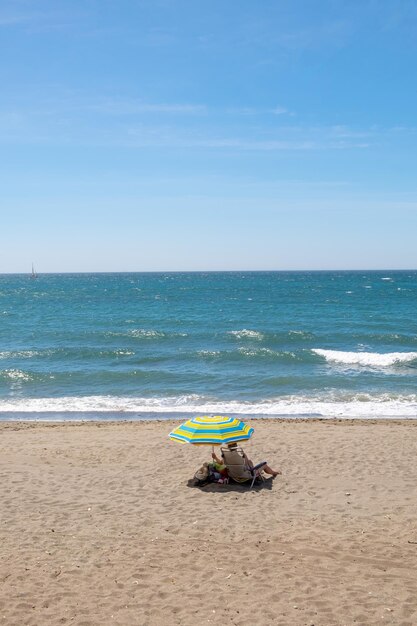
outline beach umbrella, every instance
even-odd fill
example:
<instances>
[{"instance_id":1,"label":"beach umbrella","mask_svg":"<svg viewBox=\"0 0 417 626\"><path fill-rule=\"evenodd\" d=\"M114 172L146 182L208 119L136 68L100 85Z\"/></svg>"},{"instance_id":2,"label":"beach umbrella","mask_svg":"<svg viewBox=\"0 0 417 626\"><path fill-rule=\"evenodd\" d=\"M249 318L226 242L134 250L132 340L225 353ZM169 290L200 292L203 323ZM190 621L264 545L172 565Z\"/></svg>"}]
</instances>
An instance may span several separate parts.
<instances>
[{"instance_id":1,"label":"beach umbrella","mask_svg":"<svg viewBox=\"0 0 417 626\"><path fill-rule=\"evenodd\" d=\"M254 429L238 419L225 416L199 416L188 420L172 431L168 436L173 440L183 443L218 445L247 440L252 436Z\"/></svg>"}]
</instances>

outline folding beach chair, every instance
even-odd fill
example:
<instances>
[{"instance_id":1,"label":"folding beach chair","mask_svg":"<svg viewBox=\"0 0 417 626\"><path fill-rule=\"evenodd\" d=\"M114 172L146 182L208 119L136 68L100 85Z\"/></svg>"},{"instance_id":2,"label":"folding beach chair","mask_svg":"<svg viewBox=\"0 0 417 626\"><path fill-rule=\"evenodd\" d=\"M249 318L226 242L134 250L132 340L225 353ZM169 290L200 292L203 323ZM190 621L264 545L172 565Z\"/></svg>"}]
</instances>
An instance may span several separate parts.
<instances>
[{"instance_id":1,"label":"folding beach chair","mask_svg":"<svg viewBox=\"0 0 417 626\"><path fill-rule=\"evenodd\" d=\"M262 469L268 463L265 461L261 462L251 468L243 449L237 446L233 448L221 448L221 453L224 463L227 468L229 477L237 483L246 483L251 481L250 490L257 479L264 480Z\"/></svg>"}]
</instances>

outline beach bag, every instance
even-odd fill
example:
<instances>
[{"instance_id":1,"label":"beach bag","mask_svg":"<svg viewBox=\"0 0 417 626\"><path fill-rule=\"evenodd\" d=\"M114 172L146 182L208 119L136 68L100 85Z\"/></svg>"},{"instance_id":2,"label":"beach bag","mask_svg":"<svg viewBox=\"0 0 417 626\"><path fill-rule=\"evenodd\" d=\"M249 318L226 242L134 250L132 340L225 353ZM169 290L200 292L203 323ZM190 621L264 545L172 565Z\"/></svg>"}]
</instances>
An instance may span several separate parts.
<instances>
[{"instance_id":1,"label":"beach bag","mask_svg":"<svg viewBox=\"0 0 417 626\"><path fill-rule=\"evenodd\" d=\"M194 481L197 487L198 486L202 486L210 482L209 474L210 475L208 463L204 463L197 471L194 476Z\"/></svg>"},{"instance_id":2,"label":"beach bag","mask_svg":"<svg viewBox=\"0 0 417 626\"><path fill-rule=\"evenodd\" d=\"M197 471L194 476L194 482L195 486L204 486L210 483L228 483L228 477L227 470L224 466L220 466L215 463L209 463L205 462Z\"/></svg>"}]
</instances>

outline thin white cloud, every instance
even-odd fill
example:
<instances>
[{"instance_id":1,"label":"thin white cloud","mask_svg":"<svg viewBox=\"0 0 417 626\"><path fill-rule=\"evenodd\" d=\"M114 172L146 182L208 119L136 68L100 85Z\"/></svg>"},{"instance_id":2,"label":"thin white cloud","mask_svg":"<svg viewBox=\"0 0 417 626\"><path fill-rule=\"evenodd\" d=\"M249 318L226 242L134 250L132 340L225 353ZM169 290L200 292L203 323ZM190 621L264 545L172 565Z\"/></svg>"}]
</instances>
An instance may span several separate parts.
<instances>
[{"instance_id":1,"label":"thin white cloud","mask_svg":"<svg viewBox=\"0 0 417 626\"><path fill-rule=\"evenodd\" d=\"M335 141L328 129L324 129L320 137L306 129L302 132L297 132L292 136L265 138L249 137L201 136L184 133L167 128L152 128L141 126L130 128L127 132L126 143L140 147L159 147L181 149L201 149L227 151L249 151L270 152L293 151L305 151L335 149L339 150L346 149L364 149L370 147L370 143L360 142L352 142L341 140Z\"/></svg>"},{"instance_id":2,"label":"thin white cloud","mask_svg":"<svg viewBox=\"0 0 417 626\"><path fill-rule=\"evenodd\" d=\"M271 113L278 116L286 115L287 116L295 116L295 113L289 110L285 107L281 106L277 106L271 110Z\"/></svg>"},{"instance_id":3,"label":"thin white cloud","mask_svg":"<svg viewBox=\"0 0 417 626\"><path fill-rule=\"evenodd\" d=\"M29 12L6 10L4 9L0 11L0 27L14 26L27 23L26 24L42 18L43 14L38 13L34 12Z\"/></svg>"},{"instance_id":4,"label":"thin white cloud","mask_svg":"<svg viewBox=\"0 0 417 626\"><path fill-rule=\"evenodd\" d=\"M342 124L324 126L313 126L298 124L274 124L271 119L271 110L265 109L250 109L252 118L244 108L240 117L236 112L231 123L232 110L225 108L211 108L203 104L166 102L147 102L137 98L114 98L98 97L94 99L83 94L70 92L48 98L39 93L36 98L31 98L31 108L24 107L23 94L17 94L0 108L1 143L68 145L159 147L170 149L277 152L281 151L366 150L377 144L390 145L416 133L416 129L398 126L385 128L372 126L360 128ZM289 119L282 112L282 120Z\"/></svg>"},{"instance_id":5,"label":"thin white cloud","mask_svg":"<svg viewBox=\"0 0 417 626\"><path fill-rule=\"evenodd\" d=\"M354 130L344 125L335 125L330 127L330 131L333 136L340 139L354 139L370 137L373 133L368 130L362 131Z\"/></svg>"},{"instance_id":6,"label":"thin white cloud","mask_svg":"<svg viewBox=\"0 0 417 626\"><path fill-rule=\"evenodd\" d=\"M228 138L220 138L216 139L207 139L197 140L190 143L190 147L196 146L197 147L219 149L235 149L249 151L277 151L300 150L310 150L315 147L314 143L309 141L291 141L269 140L252 140Z\"/></svg>"},{"instance_id":7,"label":"thin white cloud","mask_svg":"<svg viewBox=\"0 0 417 626\"><path fill-rule=\"evenodd\" d=\"M224 109L225 114L239 115L248 116L255 115L259 114L260 110L253 107L248 107L243 106L239 107L228 107Z\"/></svg>"},{"instance_id":8,"label":"thin white cloud","mask_svg":"<svg viewBox=\"0 0 417 626\"><path fill-rule=\"evenodd\" d=\"M272 108L272 113L276 114L277 115L281 115L288 114L289 112L287 108L280 106L278 106L273 109Z\"/></svg>"},{"instance_id":9,"label":"thin white cloud","mask_svg":"<svg viewBox=\"0 0 417 626\"><path fill-rule=\"evenodd\" d=\"M271 23L267 17L242 23L238 32L236 45L246 46L255 44L265 50L275 50L275 56L270 59L274 64L280 57L279 52L284 55L304 52L308 50L317 50L327 47L341 47L347 44L355 30L354 23L348 12L342 14L342 16L336 19L332 17L307 21L300 20L298 11L288 3L287 7L281 6L279 10L281 14L279 20L280 27L271 29Z\"/></svg>"},{"instance_id":10,"label":"thin white cloud","mask_svg":"<svg viewBox=\"0 0 417 626\"><path fill-rule=\"evenodd\" d=\"M122 99L115 100L109 99L106 99L89 104L81 104L79 108L117 116L130 115L145 113L187 114L200 114L206 112L206 107L202 105L186 103L156 103L144 102L139 100L129 99L124 100Z\"/></svg>"},{"instance_id":11,"label":"thin white cloud","mask_svg":"<svg viewBox=\"0 0 417 626\"><path fill-rule=\"evenodd\" d=\"M41 0L34 2L4 1L0 9L0 28L20 28L30 32L44 32L67 28L74 24L82 24L87 14L83 11L70 7L63 9L56 4Z\"/></svg>"}]
</instances>

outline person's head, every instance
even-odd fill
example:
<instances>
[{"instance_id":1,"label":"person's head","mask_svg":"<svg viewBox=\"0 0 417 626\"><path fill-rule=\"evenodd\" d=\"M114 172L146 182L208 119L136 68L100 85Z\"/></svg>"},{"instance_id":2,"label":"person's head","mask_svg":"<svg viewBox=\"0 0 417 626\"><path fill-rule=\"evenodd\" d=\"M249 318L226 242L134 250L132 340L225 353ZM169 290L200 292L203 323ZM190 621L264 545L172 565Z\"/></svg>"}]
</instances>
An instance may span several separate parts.
<instances>
[{"instance_id":1,"label":"person's head","mask_svg":"<svg viewBox=\"0 0 417 626\"><path fill-rule=\"evenodd\" d=\"M238 444L236 443L238 442L229 442L227 445L229 449L236 449Z\"/></svg>"}]
</instances>

